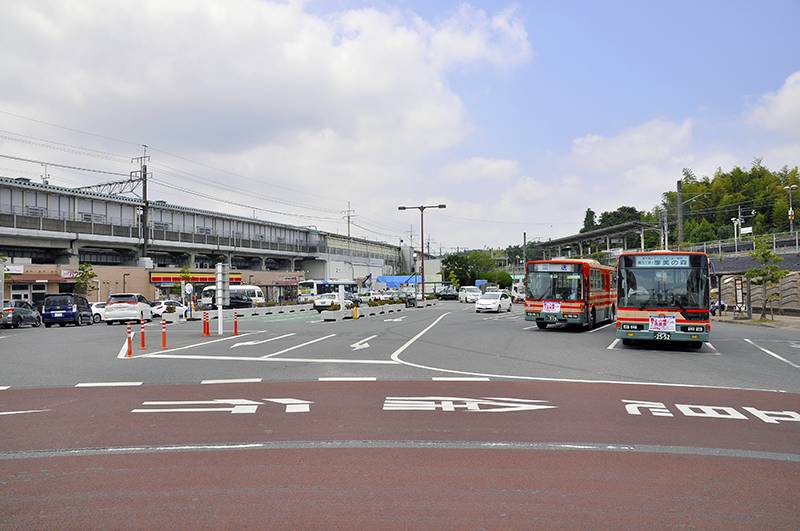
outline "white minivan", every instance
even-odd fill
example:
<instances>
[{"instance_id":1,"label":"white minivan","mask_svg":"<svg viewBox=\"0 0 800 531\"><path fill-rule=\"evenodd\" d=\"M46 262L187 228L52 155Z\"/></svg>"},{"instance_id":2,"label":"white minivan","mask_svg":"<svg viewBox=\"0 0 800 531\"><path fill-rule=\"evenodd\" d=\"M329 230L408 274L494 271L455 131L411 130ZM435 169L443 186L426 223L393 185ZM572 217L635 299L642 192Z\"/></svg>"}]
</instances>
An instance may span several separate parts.
<instances>
[{"instance_id":1,"label":"white minivan","mask_svg":"<svg viewBox=\"0 0 800 531\"><path fill-rule=\"evenodd\" d=\"M460 287L458 299L460 303L462 302L473 303L477 301L480 297L482 293L479 287L471 286Z\"/></svg>"},{"instance_id":2,"label":"white minivan","mask_svg":"<svg viewBox=\"0 0 800 531\"><path fill-rule=\"evenodd\" d=\"M147 320L148 322L152 321L152 309L148 301L142 294L136 293L114 293L109 296L105 309L105 320L108 325L112 325L115 321L121 323L131 321Z\"/></svg>"}]
</instances>

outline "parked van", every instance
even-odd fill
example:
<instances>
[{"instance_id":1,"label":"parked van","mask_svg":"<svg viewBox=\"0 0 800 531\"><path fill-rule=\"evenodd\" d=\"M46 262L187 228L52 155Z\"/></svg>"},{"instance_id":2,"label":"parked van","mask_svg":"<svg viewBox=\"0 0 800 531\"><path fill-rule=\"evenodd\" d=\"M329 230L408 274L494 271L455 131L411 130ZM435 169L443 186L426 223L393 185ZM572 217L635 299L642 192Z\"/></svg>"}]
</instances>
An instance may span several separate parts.
<instances>
[{"instance_id":1,"label":"parked van","mask_svg":"<svg viewBox=\"0 0 800 531\"><path fill-rule=\"evenodd\" d=\"M50 294L45 297L42 314L42 321L47 329L53 324L57 324L62 327L70 323L80 326L84 324L92 325L93 323L91 306L85 296L73 293L59 293L57 294Z\"/></svg>"},{"instance_id":2,"label":"parked van","mask_svg":"<svg viewBox=\"0 0 800 531\"><path fill-rule=\"evenodd\" d=\"M138 321L143 320L152 321L152 308L146 298L141 293L115 293L110 295L105 308L105 320L108 325L118 322L122 323L130 321Z\"/></svg>"},{"instance_id":3,"label":"parked van","mask_svg":"<svg viewBox=\"0 0 800 531\"><path fill-rule=\"evenodd\" d=\"M257 307L264 306L265 302L264 294L260 286L252 285L231 285L229 289L230 293L241 293L250 298L253 306ZM204 288L201 293L201 298L200 302L202 306L210 308L214 303L216 288L215 284Z\"/></svg>"}]
</instances>

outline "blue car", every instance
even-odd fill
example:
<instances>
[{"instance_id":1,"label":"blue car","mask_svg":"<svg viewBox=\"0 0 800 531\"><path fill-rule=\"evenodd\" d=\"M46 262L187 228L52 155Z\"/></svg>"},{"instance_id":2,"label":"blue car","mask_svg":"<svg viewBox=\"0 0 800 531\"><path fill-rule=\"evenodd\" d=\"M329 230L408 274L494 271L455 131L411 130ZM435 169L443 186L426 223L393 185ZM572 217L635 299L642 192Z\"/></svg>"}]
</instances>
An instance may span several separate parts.
<instances>
[{"instance_id":1,"label":"blue car","mask_svg":"<svg viewBox=\"0 0 800 531\"><path fill-rule=\"evenodd\" d=\"M88 301L83 295L72 293L47 294L44 302L42 314L42 321L47 329L55 323L62 327L70 323L79 326L85 324L92 325L93 321L92 309Z\"/></svg>"}]
</instances>

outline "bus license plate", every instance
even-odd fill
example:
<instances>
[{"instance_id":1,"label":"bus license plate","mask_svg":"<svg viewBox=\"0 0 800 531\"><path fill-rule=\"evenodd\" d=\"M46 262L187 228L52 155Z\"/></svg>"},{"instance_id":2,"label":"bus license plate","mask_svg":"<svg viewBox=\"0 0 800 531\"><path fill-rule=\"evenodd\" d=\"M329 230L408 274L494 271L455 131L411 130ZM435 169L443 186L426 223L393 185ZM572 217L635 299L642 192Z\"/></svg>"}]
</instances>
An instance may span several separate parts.
<instances>
[{"instance_id":1,"label":"bus license plate","mask_svg":"<svg viewBox=\"0 0 800 531\"><path fill-rule=\"evenodd\" d=\"M544 319L546 321L558 322L557 321L557 316L555 315L546 315Z\"/></svg>"},{"instance_id":2,"label":"bus license plate","mask_svg":"<svg viewBox=\"0 0 800 531\"><path fill-rule=\"evenodd\" d=\"M655 332L654 335L654 340L664 340L669 341L671 338L671 334L668 332Z\"/></svg>"}]
</instances>

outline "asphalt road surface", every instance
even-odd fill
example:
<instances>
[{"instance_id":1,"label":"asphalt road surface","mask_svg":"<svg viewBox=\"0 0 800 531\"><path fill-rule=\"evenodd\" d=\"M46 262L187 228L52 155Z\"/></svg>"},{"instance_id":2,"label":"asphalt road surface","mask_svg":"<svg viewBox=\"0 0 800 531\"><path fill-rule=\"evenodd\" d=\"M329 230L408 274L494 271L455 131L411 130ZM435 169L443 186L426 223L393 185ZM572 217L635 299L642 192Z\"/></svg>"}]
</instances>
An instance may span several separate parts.
<instances>
[{"instance_id":1,"label":"asphalt road surface","mask_svg":"<svg viewBox=\"0 0 800 531\"><path fill-rule=\"evenodd\" d=\"M448 302L422 309L409 309L341 322L322 322L314 311L237 319L238 336L227 321L223 335L203 335L200 321L168 326L165 349L159 321L146 325L144 350L138 324L128 353L125 326L0 329L0 529L184 528L349 529L800 529L800 332L714 323L711 342L698 350L665 345L621 346L612 325L600 324L593 332L559 328L540 330L524 320L521 306L502 314L476 314L473 305Z\"/></svg>"}]
</instances>

